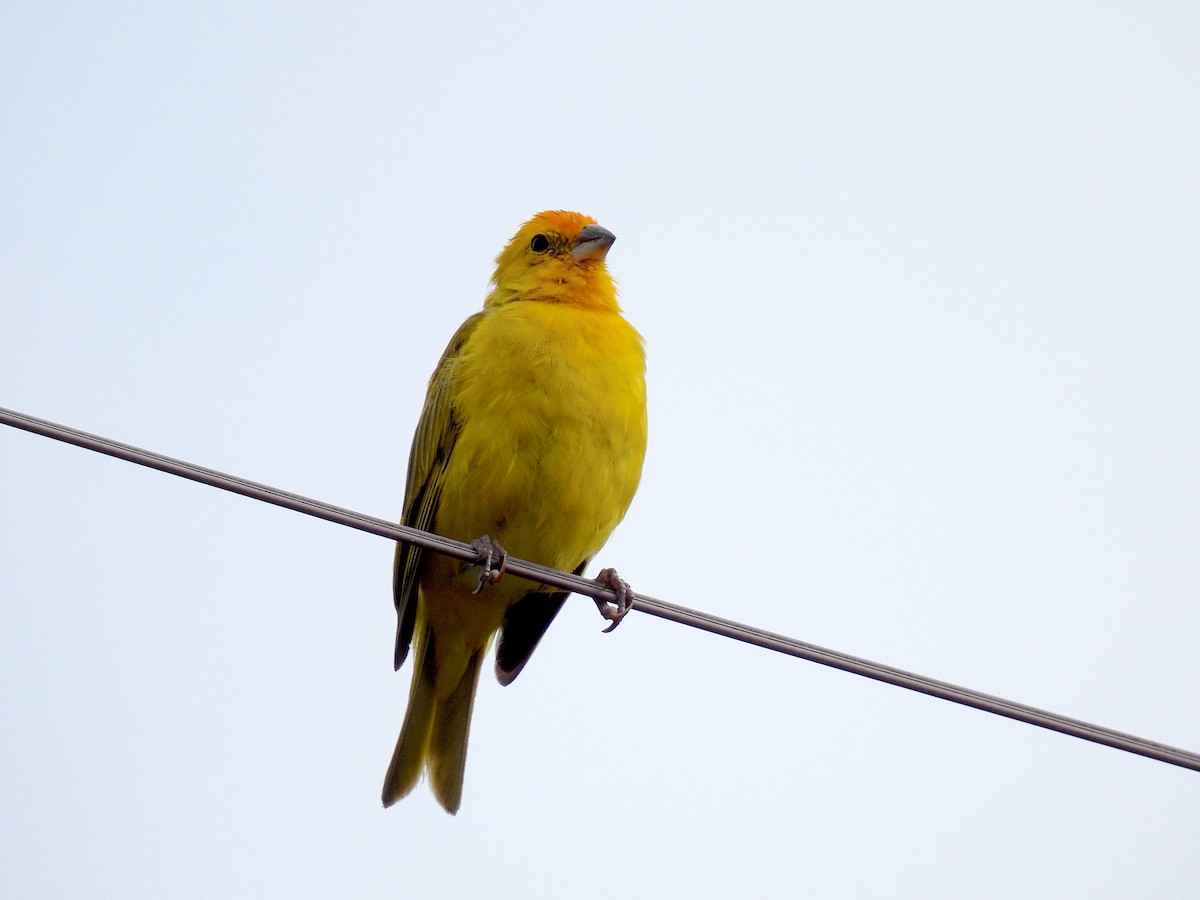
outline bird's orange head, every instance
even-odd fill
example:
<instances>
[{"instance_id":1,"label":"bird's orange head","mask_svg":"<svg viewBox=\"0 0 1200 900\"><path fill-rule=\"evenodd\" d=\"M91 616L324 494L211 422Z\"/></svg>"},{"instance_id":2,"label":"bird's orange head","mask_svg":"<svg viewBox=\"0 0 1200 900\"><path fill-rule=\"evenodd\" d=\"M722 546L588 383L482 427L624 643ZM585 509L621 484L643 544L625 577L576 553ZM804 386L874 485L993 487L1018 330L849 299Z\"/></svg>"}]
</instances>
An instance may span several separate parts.
<instances>
[{"instance_id":1,"label":"bird's orange head","mask_svg":"<svg viewBox=\"0 0 1200 900\"><path fill-rule=\"evenodd\" d=\"M592 218L575 212L563 211L545 211L536 215L522 226L497 258L497 266L492 278L493 288L486 301L486 306L499 305L516 300L571 303L619 311L615 286L605 264L605 255L616 237Z\"/></svg>"}]
</instances>

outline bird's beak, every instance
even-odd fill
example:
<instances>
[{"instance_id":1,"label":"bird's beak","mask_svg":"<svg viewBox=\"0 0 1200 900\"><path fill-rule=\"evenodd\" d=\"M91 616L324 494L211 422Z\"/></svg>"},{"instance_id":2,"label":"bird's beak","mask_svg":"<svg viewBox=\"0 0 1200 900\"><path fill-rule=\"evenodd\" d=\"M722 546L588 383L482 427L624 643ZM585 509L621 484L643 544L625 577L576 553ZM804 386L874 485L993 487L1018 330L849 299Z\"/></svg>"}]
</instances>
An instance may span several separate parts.
<instances>
[{"instance_id":1,"label":"bird's beak","mask_svg":"<svg viewBox=\"0 0 1200 900\"><path fill-rule=\"evenodd\" d=\"M616 238L613 233L597 224L589 224L582 229L572 243L572 256L576 261L589 260L603 260L610 247Z\"/></svg>"}]
</instances>

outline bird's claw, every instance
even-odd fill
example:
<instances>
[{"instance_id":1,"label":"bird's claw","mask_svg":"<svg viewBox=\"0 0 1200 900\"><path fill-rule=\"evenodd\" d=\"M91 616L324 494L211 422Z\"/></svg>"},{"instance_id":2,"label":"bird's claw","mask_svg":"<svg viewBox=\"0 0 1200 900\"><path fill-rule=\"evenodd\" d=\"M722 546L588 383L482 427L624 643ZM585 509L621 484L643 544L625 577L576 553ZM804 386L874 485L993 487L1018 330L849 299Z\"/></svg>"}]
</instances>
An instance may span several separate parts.
<instances>
[{"instance_id":1,"label":"bird's claw","mask_svg":"<svg viewBox=\"0 0 1200 900\"><path fill-rule=\"evenodd\" d=\"M620 578L615 568L604 568L594 580L600 585L612 591L618 596L615 604L604 599L593 598L600 613L610 624L602 633L608 633L613 631L632 607L634 594L629 584Z\"/></svg>"},{"instance_id":2,"label":"bird's claw","mask_svg":"<svg viewBox=\"0 0 1200 900\"><path fill-rule=\"evenodd\" d=\"M487 534L471 542L470 546L478 553L477 560L481 568L478 583L473 593L478 595L486 586L497 584L504 575L508 553L497 541L492 540Z\"/></svg>"}]
</instances>

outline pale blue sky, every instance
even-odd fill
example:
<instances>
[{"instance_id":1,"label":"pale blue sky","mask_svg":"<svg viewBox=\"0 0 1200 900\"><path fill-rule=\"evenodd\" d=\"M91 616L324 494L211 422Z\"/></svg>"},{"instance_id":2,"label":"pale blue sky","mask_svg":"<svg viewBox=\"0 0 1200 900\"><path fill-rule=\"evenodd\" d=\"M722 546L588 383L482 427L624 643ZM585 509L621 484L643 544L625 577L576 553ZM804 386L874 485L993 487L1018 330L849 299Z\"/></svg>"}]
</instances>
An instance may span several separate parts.
<instances>
[{"instance_id":1,"label":"pale blue sky","mask_svg":"<svg viewBox=\"0 0 1200 900\"><path fill-rule=\"evenodd\" d=\"M384 517L399 515L407 450L428 375L454 327L481 304L494 255L525 217L548 206L584 210L619 236L608 260L649 352L651 442L641 493L600 559L648 594L1190 749L1200 749L1200 301L1200 8L1193 4L650 4L6 4L0 10L0 404ZM1188 897L1200 886L1200 776L636 615L607 637L590 601L572 602L514 686L481 685L461 814L448 818L424 788L386 812L377 796L407 699L408 671L392 673L391 547L384 541L3 428L0 432L0 555L6 620L0 632L0 885L17 897L483 896Z\"/></svg>"}]
</instances>

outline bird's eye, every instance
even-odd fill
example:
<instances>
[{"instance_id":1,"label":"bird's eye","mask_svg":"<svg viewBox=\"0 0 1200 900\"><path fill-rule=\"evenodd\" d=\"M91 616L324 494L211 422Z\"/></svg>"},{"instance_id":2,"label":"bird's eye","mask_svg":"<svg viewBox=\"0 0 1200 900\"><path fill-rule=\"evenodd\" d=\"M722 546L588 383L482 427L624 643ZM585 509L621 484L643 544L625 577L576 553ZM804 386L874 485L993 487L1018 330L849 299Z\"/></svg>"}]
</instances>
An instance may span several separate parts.
<instances>
[{"instance_id":1,"label":"bird's eye","mask_svg":"<svg viewBox=\"0 0 1200 900\"><path fill-rule=\"evenodd\" d=\"M537 234L531 239L530 248L534 253L545 253L550 247L550 242L546 235L542 234Z\"/></svg>"}]
</instances>

